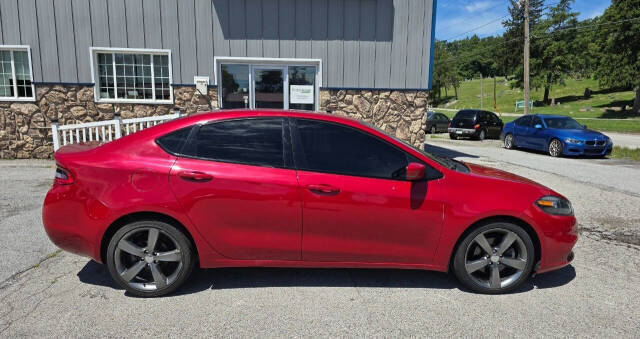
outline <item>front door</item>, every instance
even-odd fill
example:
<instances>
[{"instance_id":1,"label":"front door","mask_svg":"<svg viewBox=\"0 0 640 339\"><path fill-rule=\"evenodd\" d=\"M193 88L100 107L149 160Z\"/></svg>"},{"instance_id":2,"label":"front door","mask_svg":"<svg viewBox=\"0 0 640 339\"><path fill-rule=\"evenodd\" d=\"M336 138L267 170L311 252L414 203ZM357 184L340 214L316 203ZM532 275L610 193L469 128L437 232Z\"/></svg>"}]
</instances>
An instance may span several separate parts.
<instances>
[{"instance_id":1,"label":"front door","mask_svg":"<svg viewBox=\"0 0 640 339\"><path fill-rule=\"evenodd\" d=\"M264 66L254 66L252 69L252 108L288 109L287 91L284 90L288 87L287 74L284 67Z\"/></svg>"},{"instance_id":2,"label":"front door","mask_svg":"<svg viewBox=\"0 0 640 339\"><path fill-rule=\"evenodd\" d=\"M410 182L402 178L403 171L412 157L403 151L373 135L344 126L315 120L297 119L294 131L296 161L303 205L302 259L306 261L392 263L405 263L424 264L429 262L437 245L442 225L443 204L440 200L439 181Z\"/></svg>"}]
</instances>

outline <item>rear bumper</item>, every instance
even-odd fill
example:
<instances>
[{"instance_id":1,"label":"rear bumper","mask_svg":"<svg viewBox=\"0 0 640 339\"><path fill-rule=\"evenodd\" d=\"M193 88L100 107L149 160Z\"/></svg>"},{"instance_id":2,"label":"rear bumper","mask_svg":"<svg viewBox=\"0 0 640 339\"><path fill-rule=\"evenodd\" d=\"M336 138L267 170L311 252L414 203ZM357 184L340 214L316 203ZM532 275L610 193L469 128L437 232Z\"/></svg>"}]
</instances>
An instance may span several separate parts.
<instances>
[{"instance_id":1,"label":"rear bumper","mask_svg":"<svg viewBox=\"0 0 640 339\"><path fill-rule=\"evenodd\" d=\"M455 128L448 128L448 132L451 134L453 134L459 136L472 136L476 134L477 130L475 129Z\"/></svg>"}]
</instances>

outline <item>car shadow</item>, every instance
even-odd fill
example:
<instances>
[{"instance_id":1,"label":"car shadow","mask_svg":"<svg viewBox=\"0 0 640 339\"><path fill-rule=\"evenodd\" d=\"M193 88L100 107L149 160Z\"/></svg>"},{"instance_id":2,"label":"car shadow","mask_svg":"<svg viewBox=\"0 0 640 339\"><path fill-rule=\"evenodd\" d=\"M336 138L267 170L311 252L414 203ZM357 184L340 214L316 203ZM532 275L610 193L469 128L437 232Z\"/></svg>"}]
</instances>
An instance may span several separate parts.
<instances>
[{"instance_id":1,"label":"car shadow","mask_svg":"<svg viewBox=\"0 0 640 339\"><path fill-rule=\"evenodd\" d=\"M595 155L591 156L587 155L583 155L569 156L563 155L560 159L587 159L591 160L604 159L610 159L609 155L604 157ZM548 152L544 151L537 150L525 148L514 148L513 150L532 154L536 154L546 156L551 158L551 157Z\"/></svg>"},{"instance_id":2,"label":"car shadow","mask_svg":"<svg viewBox=\"0 0 640 339\"><path fill-rule=\"evenodd\" d=\"M413 288L436 289L457 289L469 293L476 293L465 288L457 281L453 275L440 272L417 270L387 269L329 269L307 268L273 268L251 267L249 268L230 268L196 269L187 283L171 295L175 296L192 294L208 290L221 290L251 288L278 287L357 287L380 288ZM565 285L572 281L576 276L575 270L571 265L558 270L536 276L528 280L511 294L523 293L536 288L540 289L557 287ZM105 266L90 260L77 274L81 282L88 284L102 286L122 290L111 278ZM126 296L133 296L126 292Z\"/></svg>"},{"instance_id":3,"label":"car shadow","mask_svg":"<svg viewBox=\"0 0 640 339\"><path fill-rule=\"evenodd\" d=\"M462 157L473 158L478 158L478 156L462 152L457 151L442 147L429 144L424 144L424 150L429 153L450 158Z\"/></svg>"}]
</instances>

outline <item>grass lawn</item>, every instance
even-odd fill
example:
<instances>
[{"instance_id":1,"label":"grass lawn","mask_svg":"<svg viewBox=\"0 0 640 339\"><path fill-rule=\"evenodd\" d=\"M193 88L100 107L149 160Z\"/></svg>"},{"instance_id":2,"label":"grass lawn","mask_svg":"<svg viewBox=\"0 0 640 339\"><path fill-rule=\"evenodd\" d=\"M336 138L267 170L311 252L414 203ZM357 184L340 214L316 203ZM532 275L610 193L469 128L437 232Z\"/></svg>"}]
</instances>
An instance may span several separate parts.
<instances>
[{"instance_id":1,"label":"grass lawn","mask_svg":"<svg viewBox=\"0 0 640 339\"><path fill-rule=\"evenodd\" d=\"M550 98L555 98L556 106L543 106L541 102L544 94L543 89L532 90L531 97L536 103L532 111L533 113L566 115L575 118L581 123L594 130L625 132L640 133L640 116L634 116L620 109L625 105L629 108L633 103L634 93L630 91L613 91L599 88L596 80L590 79L577 80L573 79L568 79L565 86L554 86L551 91ZM514 105L517 100L522 100L522 90L511 88L504 78L497 78L496 86L497 102L497 109L493 109L493 79L482 80L483 90L483 108L500 113L523 113L521 108L516 112ZM462 82L458 92L458 100L452 97L449 98L449 103L438 107L451 109L480 108L480 79ZM586 99L582 98L586 87L592 91L592 98ZM518 117L502 116L504 122L511 121ZM451 117L456 112L439 111ZM449 95L453 97L453 89L449 89Z\"/></svg>"},{"instance_id":2,"label":"grass lawn","mask_svg":"<svg viewBox=\"0 0 640 339\"><path fill-rule=\"evenodd\" d=\"M611 156L613 158L618 158L629 159L637 161L640 161L640 149L631 149L624 147L614 146Z\"/></svg>"}]
</instances>

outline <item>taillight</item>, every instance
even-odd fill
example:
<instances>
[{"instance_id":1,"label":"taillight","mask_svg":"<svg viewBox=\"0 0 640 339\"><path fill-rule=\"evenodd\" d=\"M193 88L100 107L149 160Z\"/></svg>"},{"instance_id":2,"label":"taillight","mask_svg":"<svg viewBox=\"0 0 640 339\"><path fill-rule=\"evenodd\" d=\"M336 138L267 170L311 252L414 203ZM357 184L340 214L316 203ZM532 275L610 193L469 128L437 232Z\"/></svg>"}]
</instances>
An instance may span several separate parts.
<instances>
[{"instance_id":1,"label":"taillight","mask_svg":"<svg viewBox=\"0 0 640 339\"><path fill-rule=\"evenodd\" d=\"M480 124L476 124L474 127L474 129L478 129L480 126Z\"/></svg>"},{"instance_id":2,"label":"taillight","mask_svg":"<svg viewBox=\"0 0 640 339\"><path fill-rule=\"evenodd\" d=\"M54 184L63 185L68 185L73 183L74 181L73 177L69 171L63 168L58 166L55 173Z\"/></svg>"}]
</instances>

